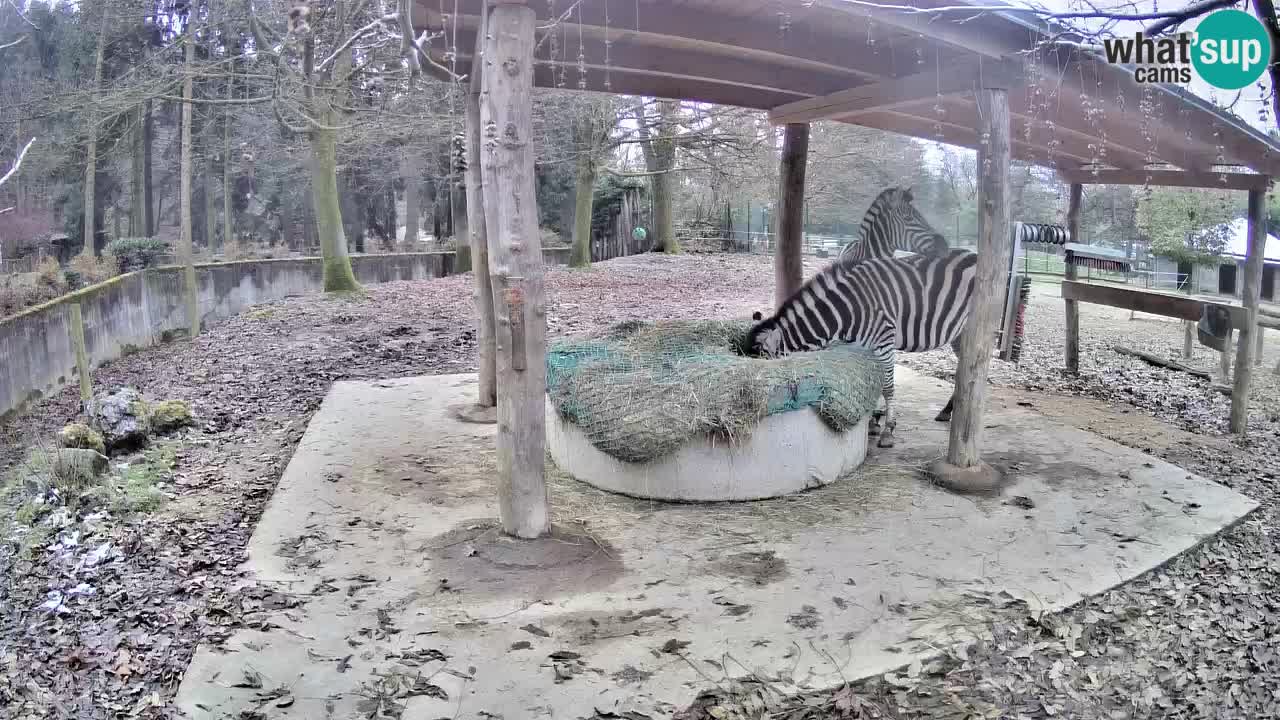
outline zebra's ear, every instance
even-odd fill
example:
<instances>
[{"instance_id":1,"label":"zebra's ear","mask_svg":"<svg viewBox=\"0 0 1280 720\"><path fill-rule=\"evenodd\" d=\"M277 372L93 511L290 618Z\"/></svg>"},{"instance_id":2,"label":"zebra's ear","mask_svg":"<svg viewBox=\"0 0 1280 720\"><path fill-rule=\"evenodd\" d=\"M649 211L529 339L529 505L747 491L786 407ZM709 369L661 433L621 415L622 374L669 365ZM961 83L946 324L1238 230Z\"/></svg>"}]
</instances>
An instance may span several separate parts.
<instances>
[{"instance_id":1,"label":"zebra's ear","mask_svg":"<svg viewBox=\"0 0 1280 720\"><path fill-rule=\"evenodd\" d=\"M762 313L759 311L755 311L752 316L752 320L757 322L763 319Z\"/></svg>"},{"instance_id":2,"label":"zebra's ear","mask_svg":"<svg viewBox=\"0 0 1280 720\"><path fill-rule=\"evenodd\" d=\"M904 188L903 197L906 202L910 203L914 201L913 193L911 187Z\"/></svg>"}]
</instances>

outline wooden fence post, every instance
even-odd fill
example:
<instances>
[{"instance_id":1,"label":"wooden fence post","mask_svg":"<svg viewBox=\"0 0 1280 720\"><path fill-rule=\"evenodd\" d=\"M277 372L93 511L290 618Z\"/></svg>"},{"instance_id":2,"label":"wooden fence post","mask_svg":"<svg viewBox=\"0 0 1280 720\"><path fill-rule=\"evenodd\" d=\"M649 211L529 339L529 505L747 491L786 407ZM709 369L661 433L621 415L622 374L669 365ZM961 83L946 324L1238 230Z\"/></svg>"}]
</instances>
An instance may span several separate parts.
<instances>
[{"instance_id":1,"label":"wooden fence post","mask_svg":"<svg viewBox=\"0 0 1280 720\"><path fill-rule=\"evenodd\" d=\"M988 83L976 90L979 119L978 136L982 138L977 157L979 177L978 192L978 257L972 311L961 339L956 378L954 412L950 425L949 447L945 460L935 462L931 469L941 484L960 491L988 490L999 483L998 473L981 461L981 437L988 371L995 340L995 331L1002 310L1005 273L1009 271L1011 252L1010 201L1008 192L1010 160L1010 114L1007 88Z\"/></svg>"},{"instance_id":2,"label":"wooden fence post","mask_svg":"<svg viewBox=\"0 0 1280 720\"><path fill-rule=\"evenodd\" d=\"M809 133L809 125L805 123L787 123L785 127L779 174L779 203L776 222L778 241L775 253L775 307L779 307L800 288L803 282L803 216Z\"/></svg>"},{"instance_id":3,"label":"wooden fence post","mask_svg":"<svg viewBox=\"0 0 1280 720\"><path fill-rule=\"evenodd\" d=\"M1066 325L1065 334L1065 359L1066 371L1071 374L1079 374L1079 304L1073 300L1065 300ZM1068 242L1077 242L1082 201L1083 184L1072 183L1070 187L1069 204L1067 216ZM1064 267L1065 279L1075 281L1078 276L1076 266L1067 261ZM1064 253L1064 261L1068 259Z\"/></svg>"},{"instance_id":4,"label":"wooden fence post","mask_svg":"<svg viewBox=\"0 0 1280 720\"><path fill-rule=\"evenodd\" d=\"M82 404L85 409L92 398L91 370L88 359L83 320L82 309L80 303L71 303L69 307L70 338L75 352Z\"/></svg>"},{"instance_id":5,"label":"wooden fence post","mask_svg":"<svg viewBox=\"0 0 1280 720\"><path fill-rule=\"evenodd\" d=\"M1246 311L1247 319L1245 325L1239 329L1239 342L1236 354L1236 364L1229 425L1229 431L1243 435L1247 432L1248 410L1252 368L1251 355L1254 349L1254 332L1259 333L1259 341L1263 330L1258 325L1258 321L1264 252L1267 235L1267 222L1265 204L1265 191L1261 189L1249 190L1248 211L1248 239L1242 295L1242 303ZM1227 355L1224 351L1224 361Z\"/></svg>"},{"instance_id":6,"label":"wooden fence post","mask_svg":"<svg viewBox=\"0 0 1280 720\"><path fill-rule=\"evenodd\" d=\"M495 331L495 314L490 274L486 221L487 210L482 178L480 147L481 143L480 111L481 75L483 64L477 58L466 97L466 143L467 165L465 173L465 190L467 197L467 228L471 250L471 264L473 273L475 309L477 318L478 372L479 390L476 404L481 407L494 407L497 403ZM484 11L477 32L476 47L483 47L485 31Z\"/></svg>"},{"instance_id":7,"label":"wooden fence post","mask_svg":"<svg viewBox=\"0 0 1280 720\"><path fill-rule=\"evenodd\" d=\"M491 5L485 31L480 106L481 150L493 299L496 319L497 376L499 380L497 450L500 513L504 532L517 537L534 538L548 534L551 525L545 480L546 309L534 177L532 106L535 11L526 5L500 1Z\"/></svg>"}]
</instances>

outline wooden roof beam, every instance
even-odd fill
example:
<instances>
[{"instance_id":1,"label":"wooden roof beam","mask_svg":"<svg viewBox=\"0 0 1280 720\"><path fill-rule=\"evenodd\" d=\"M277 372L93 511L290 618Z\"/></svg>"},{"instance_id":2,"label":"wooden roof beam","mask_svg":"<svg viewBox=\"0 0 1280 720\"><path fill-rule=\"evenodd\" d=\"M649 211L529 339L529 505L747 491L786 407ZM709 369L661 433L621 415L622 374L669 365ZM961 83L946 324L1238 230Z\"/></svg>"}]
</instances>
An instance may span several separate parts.
<instances>
[{"instance_id":1,"label":"wooden roof beam","mask_svg":"<svg viewBox=\"0 0 1280 720\"><path fill-rule=\"evenodd\" d=\"M845 73L870 81L892 76L915 63L914 44L895 43L878 53L851 54L847 37L834 33L828 28L812 28L798 24L788 33L780 33L774 13L756 18L725 14L692 5L662 5L660 11L648 2L639 5L615 4L606 13L605 2L581 2L572 13L557 25L569 47L569 53L576 58L579 33L602 39L607 35L612 42L632 42L661 52L661 48L676 46L731 58L752 58L777 65ZM430 0L414 0L414 27L441 29L439 5ZM485 0L457 0L457 20L459 28L475 28ZM533 5L539 15L540 41L550 20L546 3L537 3Z\"/></svg>"},{"instance_id":2,"label":"wooden roof beam","mask_svg":"<svg viewBox=\"0 0 1280 720\"><path fill-rule=\"evenodd\" d=\"M945 96L971 92L982 83L999 82L1008 87L1016 86L1022 79L1022 69L1020 64L1004 61L979 61L952 66L939 72L919 73L794 102L774 108L770 112L770 121L776 125L828 119L848 119L860 114L891 109Z\"/></svg>"},{"instance_id":3,"label":"wooden roof beam","mask_svg":"<svg viewBox=\"0 0 1280 720\"><path fill-rule=\"evenodd\" d=\"M1059 171L1064 182L1082 184L1143 185L1149 183L1154 186L1267 191L1272 179L1265 175L1235 172L1217 173L1162 169L1156 170L1099 169L1096 174L1090 167Z\"/></svg>"},{"instance_id":4,"label":"wooden roof beam","mask_svg":"<svg viewBox=\"0 0 1280 720\"><path fill-rule=\"evenodd\" d=\"M1004 59L1021 46L1010 41L1015 39L1011 37L1005 42L991 36L990 27L980 28L977 24L967 25L955 22L958 13L936 14L918 11L929 7L915 2L910 4L918 6L909 12L885 8L877 8L846 2L842 0L815 0L815 6L841 13L859 15L909 33L919 34L938 42L993 59ZM1026 43L1025 30L1017 41ZM968 12L969 15L978 15L981 11ZM1014 6L1010 6L1010 12L1018 9Z\"/></svg>"},{"instance_id":5,"label":"wooden roof beam","mask_svg":"<svg viewBox=\"0 0 1280 720\"><path fill-rule=\"evenodd\" d=\"M966 126L948 122L938 122L897 111L887 110L860 115L856 119L856 124L923 139L974 149L980 144L976 126ZM1048 167L1075 168L1088 162L1087 158L1063 150L1051 155L1044 146L1014 138L1011 142L1014 159L1042 165Z\"/></svg>"}]
</instances>

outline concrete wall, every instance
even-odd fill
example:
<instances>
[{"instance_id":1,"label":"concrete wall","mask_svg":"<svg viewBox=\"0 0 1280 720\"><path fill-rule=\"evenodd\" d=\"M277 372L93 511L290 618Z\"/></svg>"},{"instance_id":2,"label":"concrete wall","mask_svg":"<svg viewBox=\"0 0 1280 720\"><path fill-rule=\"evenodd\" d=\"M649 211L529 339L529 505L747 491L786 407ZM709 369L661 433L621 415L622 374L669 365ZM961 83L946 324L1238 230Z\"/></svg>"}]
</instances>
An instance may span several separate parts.
<instances>
[{"instance_id":1,"label":"concrete wall","mask_svg":"<svg viewBox=\"0 0 1280 720\"><path fill-rule=\"evenodd\" d=\"M165 332L184 329L186 324L181 267L170 266L126 274L62 297L0 321L0 417L76 380L75 353L70 341L70 304L81 304L86 342L91 368L121 357L128 346L145 347L158 343ZM321 264L318 257L197 264L197 278L202 324L234 315L254 305L291 296L321 293ZM360 284L369 285L400 280L423 280L453 274L454 255L448 252L352 256L353 269ZM544 262L548 265L567 265L569 248L544 249Z\"/></svg>"}]
</instances>

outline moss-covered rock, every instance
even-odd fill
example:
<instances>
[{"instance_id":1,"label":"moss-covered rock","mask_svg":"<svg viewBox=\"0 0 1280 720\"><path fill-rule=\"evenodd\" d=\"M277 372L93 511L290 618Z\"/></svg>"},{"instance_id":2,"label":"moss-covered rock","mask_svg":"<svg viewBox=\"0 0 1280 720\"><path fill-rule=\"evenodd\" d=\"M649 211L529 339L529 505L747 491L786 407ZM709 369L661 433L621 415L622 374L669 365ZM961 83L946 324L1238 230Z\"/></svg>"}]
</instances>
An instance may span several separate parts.
<instances>
[{"instance_id":1,"label":"moss-covered rock","mask_svg":"<svg viewBox=\"0 0 1280 720\"><path fill-rule=\"evenodd\" d=\"M86 424L77 422L66 425L58 434L58 445L63 448L94 450L102 455L106 453L105 443L102 435Z\"/></svg>"},{"instance_id":2,"label":"moss-covered rock","mask_svg":"<svg viewBox=\"0 0 1280 720\"><path fill-rule=\"evenodd\" d=\"M157 433L166 433L192 425L194 420L190 404L181 400L166 400L155 404L151 410L150 419L150 425L152 430Z\"/></svg>"}]
</instances>

